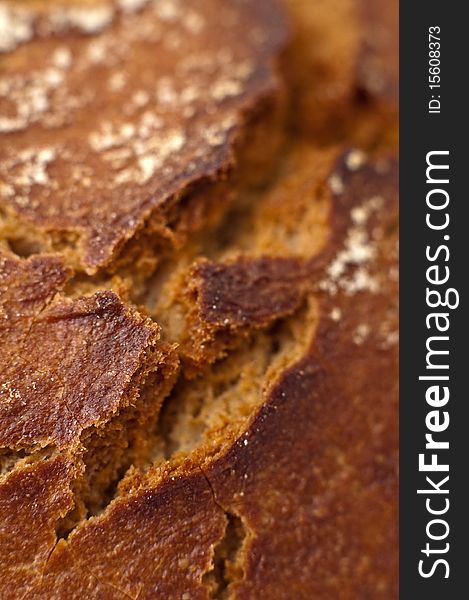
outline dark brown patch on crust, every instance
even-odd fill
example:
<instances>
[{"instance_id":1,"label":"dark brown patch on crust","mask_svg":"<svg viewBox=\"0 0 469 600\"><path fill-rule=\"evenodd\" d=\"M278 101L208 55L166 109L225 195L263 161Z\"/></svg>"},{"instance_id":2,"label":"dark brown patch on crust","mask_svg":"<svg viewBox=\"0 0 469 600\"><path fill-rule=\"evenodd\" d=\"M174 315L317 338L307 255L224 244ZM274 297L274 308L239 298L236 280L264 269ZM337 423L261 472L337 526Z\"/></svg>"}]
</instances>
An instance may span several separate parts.
<instances>
[{"instance_id":1,"label":"dark brown patch on crust","mask_svg":"<svg viewBox=\"0 0 469 600\"><path fill-rule=\"evenodd\" d=\"M0 346L0 353L2 364L7 364L7 358L11 352L16 353L19 345L25 333L29 328L35 315L41 312L64 285L69 277L69 272L64 266L59 257L32 257L26 261L20 261L13 255L0 251L0 335L2 342Z\"/></svg>"},{"instance_id":2,"label":"dark brown patch on crust","mask_svg":"<svg viewBox=\"0 0 469 600\"><path fill-rule=\"evenodd\" d=\"M305 272L301 261L292 258L288 259L263 257L257 259L246 257L240 257L235 260L224 262L201 260L190 269L187 278L187 286L183 292L187 311L185 332L182 340L182 351L190 360L200 364L213 362L224 355L228 348L257 329L264 328L275 321L292 313L300 306L303 296L303 281Z\"/></svg>"},{"instance_id":3,"label":"dark brown patch on crust","mask_svg":"<svg viewBox=\"0 0 469 600\"><path fill-rule=\"evenodd\" d=\"M288 314L298 306L298 296L295 286L302 274L301 264L296 260L264 257L259 259L241 258L230 263L211 263L207 261L201 262L193 269L191 279L194 283L189 291L197 294L196 301L199 305L200 315L203 320L214 325L222 325L229 321L230 326L235 327L249 324L262 326L276 316L282 316Z\"/></svg>"}]
</instances>

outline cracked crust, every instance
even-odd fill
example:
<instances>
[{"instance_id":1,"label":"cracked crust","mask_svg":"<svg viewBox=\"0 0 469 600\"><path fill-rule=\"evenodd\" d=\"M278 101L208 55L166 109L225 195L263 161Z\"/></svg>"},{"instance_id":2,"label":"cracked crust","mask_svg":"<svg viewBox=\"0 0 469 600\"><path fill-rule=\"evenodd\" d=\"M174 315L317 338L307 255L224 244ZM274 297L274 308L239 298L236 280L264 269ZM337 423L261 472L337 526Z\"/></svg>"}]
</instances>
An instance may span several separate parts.
<instances>
[{"instance_id":1,"label":"cracked crust","mask_svg":"<svg viewBox=\"0 0 469 600\"><path fill-rule=\"evenodd\" d=\"M221 544L227 530L227 514L235 514L247 532L235 556L239 564L228 581L216 584L238 600L267 595L277 599L339 597L352 600L365 592L376 599L397 597L396 529L397 455L395 309L396 282L389 274L395 266L397 165L389 159L372 163L349 151L334 160L325 184L329 186L333 175L340 179L342 187L332 184L329 222L331 233L321 252L308 261L309 276L319 302L319 323L307 349L287 368L279 371L235 441L210 459L200 448L172 462L155 465L143 476L134 470L121 484L120 494L99 517L80 524L68 538L55 546L37 584L32 585L29 592L32 598L78 598L96 582L100 598L155 598L184 597L209 598L207 583L215 546ZM364 237L373 255L362 256ZM359 275L366 267L367 279Z\"/></svg>"},{"instance_id":2,"label":"cracked crust","mask_svg":"<svg viewBox=\"0 0 469 600\"><path fill-rule=\"evenodd\" d=\"M73 506L73 494L70 488L70 481L78 475L77 470L70 459L65 456L56 456L39 462L26 465L10 474L0 481L0 534L1 564L0 589L3 596L18 598L28 597L29 592L40 582L40 573L45 566L56 541L55 529L56 521L67 513Z\"/></svg>"},{"instance_id":3,"label":"cracked crust","mask_svg":"<svg viewBox=\"0 0 469 600\"><path fill-rule=\"evenodd\" d=\"M228 203L229 187L209 189L212 183L226 177L240 156L251 155L250 173L257 162L258 179L277 143L258 153L255 130L267 127L273 139L280 136L282 88L274 62L288 35L285 20L277 0L255 3L238 0L222 7L214 0L150 2L134 14L124 14L90 37L68 31L39 36L2 57L0 83L0 206L4 214L2 228L6 238L21 235L34 239L41 247L60 251L74 267L92 273L111 266L123 249L136 261L152 235L153 253L157 256L182 241L187 228L199 227ZM138 247L126 248L131 241Z\"/></svg>"},{"instance_id":4,"label":"cracked crust","mask_svg":"<svg viewBox=\"0 0 469 600\"><path fill-rule=\"evenodd\" d=\"M133 403L135 394L149 374L161 368L171 349L167 345L158 343L159 329L153 322L126 308L113 292L98 292L92 296L73 300L60 296L57 282L65 283L64 269L59 260L53 257L35 258L24 260L2 255L2 284L8 291L8 296L0 299L5 326L1 330L1 360L5 367L2 371L0 389L0 447L31 450L51 445L61 448L77 448L83 432L92 427L99 427L111 419L114 414ZM41 280L36 289L36 277Z\"/></svg>"},{"instance_id":5,"label":"cracked crust","mask_svg":"<svg viewBox=\"0 0 469 600\"><path fill-rule=\"evenodd\" d=\"M340 127L317 121L346 109L342 133L356 140L354 89L367 86L360 64L387 70L392 52L378 26L382 19L366 0L334 0L334 6L350 7L351 36L341 41L354 52L341 64L340 28L326 29L338 17L317 2L304 29L317 32L321 22L330 36L324 47L314 35L312 55L301 45L300 66L329 59L331 78L344 83L336 99L323 102L304 80L305 138L292 137L266 189L256 187L265 157L276 153L282 86L272 62L284 40L285 26L276 3L239 0L229 5L237 17L207 39L197 15L213 21L215 0L190 3L182 16L179 0L105 0L111 16L93 14L95 32L84 31L80 19L49 35L50 4L33 0L32 40L0 38L16 45L0 61L0 68L29 70L32 60L43 64L47 50L66 79L76 72L77 49L115 40L136 45L132 61L157 50L163 59L150 75L173 67L177 57L192 59L203 72L210 96L219 74L245 51L255 58L255 72L239 96L229 93L210 111L186 117L188 127L207 126L227 113L238 115L234 128L212 153L203 142L195 186L186 171L172 182L184 192L169 199L172 172L132 187L134 196L116 195L115 218L109 219L101 196L87 196L80 211L73 213L73 183L65 202L58 193L45 222L40 212L28 216L9 201L1 205L0 301L0 596L15 599L249 600L397 598L397 162L391 157L335 145ZM0 158L0 167L36 195L63 172L52 163L70 160L45 148L38 154L25 153L28 169ZM109 99L128 102L125 78L118 76L118 49L104 54L94 47L101 71L114 77L92 82ZM101 151L130 150L140 177L153 165L134 149L131 129L112 131L100 131L93 143L113 142ZM371 89L373 105L363 107L372 128L361 132L369 149L376 147L376 110L392 111L392 88ZM170 120L183 114L182 93L171 80L156 88L157 105ZM207 74L186 46L201 43L210 56L222 45L233 51L222 70ZM48 109L38 102L39 120L29 127L42 145ZM174 249L153 280L147 279L168 244ZM234 195L232 211L220 222L220 198ZM17 145L28 143L30 130L6 134ZM85 115L93 125L107 112L95 98L96 115ZM131 98L138 106L135 119L147 109L144 93ZM307 135L328 130L326 149ZM119 219L134 218L134 201L140 222L120 228ZM125 68L132 79L146 78L145 69ZM180 27L200 30L189 32L178 49L177 34ZM365 47L359 22L374 30ZM311 6L299 0L287 0L305 14ZM143 25L165 23L161 37ZM174 150L177 161L187 159L184 146ZM209 225L209 235L192 235L195 229ZM57 101L53 89L46 101ZM9 193L2 179L0 193ZM95 179L91 189L102 193Z\"/></svg>"}]
</instances>

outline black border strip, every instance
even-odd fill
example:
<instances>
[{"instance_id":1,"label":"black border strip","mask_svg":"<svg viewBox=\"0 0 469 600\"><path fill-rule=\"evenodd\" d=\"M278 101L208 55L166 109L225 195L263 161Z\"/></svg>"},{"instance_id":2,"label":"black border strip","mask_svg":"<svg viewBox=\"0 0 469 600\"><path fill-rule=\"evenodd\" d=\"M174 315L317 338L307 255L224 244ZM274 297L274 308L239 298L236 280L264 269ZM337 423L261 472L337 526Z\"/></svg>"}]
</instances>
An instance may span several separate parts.
<instances>
[{"instance_id":1,"label":"black border strip","mask_svg":"<svg viewBox=\"0 0 469 600\"><path fill-rule=\"evenodd\" d=\"M469 330L464 318L469 270L466 266L469 253L466 242L469 238L469 220L465 219L469 202L469 184L464 184L469 171L465 158L469 155L464 138L469 131L466 113L469 105L465 92L469 69L467 63L468 22L463 18L464 2L428 0L424 2L400 2L400 170L401 252L401 401L400 408L401 476L400 499L400 597L406 600L458 599L468 596L466 581L469 577L467 501L466 497L469 479L469 421L467 414L469 395L464 382L464 374L469 371L469 353L465 340ZM439 416L428 417L431 427L444 421L446 411L450 420L447 430L433 434L434 440L449 441L449 448L436 451L438 463L449 465L449 472L419 472L419 454L425 453L425 462L429 462L434 451L425 449L428 427L426 416L436 409ZM440 88L429 89L429 63L429 27L440 27ZM444 292L450 287L459 293L459 308L429 308L426 297L426 287ZM446 405L430 406L426 399L426 391L430 385L448 385L450 397ZM430 171L430 178L449 179L449 183L426 182L427 154L432 151L448 151L449 155L434 155L431 161L449 164L449 171ZM447 364L449 369L428 369L426 341L437 334L450 338L446 341L430 341L431 347L448 350L450 354L429 356L433 363ZM427 194L431 189L444 189L449 197L448 207L440 211L428 209ZM447 333L435 331L436 319L430 318L431 327L427 328L426 317L433 312L448 312L449 326ZM433 230L425 223L428 212L435 221L447 212L451 222L445 230ZM427 268L435 265L438 269L430 271L430 277L447 273L445 267L449 267L449 280L446 284L430 285L427 278ZM418 494L417 489L432 489L428 476L438 485L449 474L449 480L439 486L449 493ZM427 529L436 537L443 536L447 527L442 523L427 524L438 517L448 522L449 532L442 540L429 539ZM434 95L441 101L441 112L430 113L427 106ZM420 375L449 375L449 381L418 380ZM449 257L444 249L432 261L426 257L426 246L434 258L439 245L449 247ZM449 502L448 511L441 515L430 515L427 509L441 510L447 506L446 497ZM436 192L429 197L443 202L446 194ZM434 574L425 578L418 573L420 559L422 571ZM447 560L448 567L443 563L434 564L437 559ZM423 551L428 543L431 550L427 556Z\"/></svg>"}]
</instances>

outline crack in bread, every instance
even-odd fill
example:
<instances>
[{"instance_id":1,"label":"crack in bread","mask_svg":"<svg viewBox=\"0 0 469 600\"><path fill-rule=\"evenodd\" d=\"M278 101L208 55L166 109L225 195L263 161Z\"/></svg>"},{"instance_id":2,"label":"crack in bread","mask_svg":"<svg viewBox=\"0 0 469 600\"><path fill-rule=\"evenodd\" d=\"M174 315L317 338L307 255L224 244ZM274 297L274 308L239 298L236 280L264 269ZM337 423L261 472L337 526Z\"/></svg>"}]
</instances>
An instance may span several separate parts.
<instances>
[{"instance_id":1,"label":"crack in bread","mask_svg":"<svg viewBox=\"0 0 469 600\"><path fill-rule=\"evenodd\" d=\"M392 22L391 10L382 16L367 0L334 0L334 13L322 2L285 1L299 36L284 57L279 57L289 30L277 0L185 3L178 0L106 0L101 3L31 0L20 9L15 1L0 5L0 63L0 128L5 141L0 150L0 594L9 598L201 599L314 598L397 598L397 248L397 164L395 160L395 77L392 45L377 25ZM2 19L18 19L15 26L2 38ZM49 29L58 13L62 28ZM348 34L335 24L348 22ZM385 86L374 85L384 73Z\"/></svg>"},{"instance_id":2,"label":"crack in bread","mask_svg":"<svg viewBox=\"0 0 469 600\"><path fill-rule=\"evenodd\" d=\"M396 562L392 560L393 537L383 538L379 553L389 565L383 572L371 550L377 546L371 536L379 522L391 523L394 518L389 498L395 493L395 427L383 429L394 409L387 390L396 383L386 366L395 352L395 322L394 293L388 293L396 283L386 273L395 260L395 167L390 160L357 164L347 151L332 163L326 186L335 174L344 183L340 193L332 192L329 220L332 232L321 253L311 258L309 267L320 309L315 334L306 335L306 344L295 356L288 350L289 361L270 374L265 392L246 399L242 420L232 413L227 424L233 428L211 437L156 463L143 473L134 468L123 478L116 497L99 517L80 523L66 540L58 543L43 574L44 586L54 585L59 598L63 578L56 578L63 560L71 554L73 563L64 575L69 587L74 573L91 572L98 581L131 597L146 595L157 585L163 590L203 591L202 577L210 571L210 549L224 538L226 511L239 515L253 533L240 556L245 575L226 584L230 595L240 598L277 590L315 590L320 595L337 593L336 585L343 587L343 579L310 580L310 572L326 569L344 554L333 531L336 522L340 531L354 531L354 522L333 513L347 486L354 484L368 522L356 544L362 567L355 571L343 564L350 599L365 585L383 599L392 595ZM329 269L346 250L350 234L358 225L375 245L375 252L364 259L347 253L340 276L351 281L366 262L369 276L378 278L378 289L321 286L321 281L337 282L337 272ZM371 352L381 357L373 360L373 369L385 369L386 377L381 384L382 401L376 402L375 388L368 379L369 362L359 362ZM185 559L188 543L195 534L204 558L198 558L191 569ZM307 542L304 535L321 536L321 547L331 558L322 558ZM289 553L271 553L279 528ZM343 420L353 420L355 429L351 444L343 434ZM162 561L176 546L178 563L169 570ZM291 463L286 447L291 447L298 463L312 460L311 469ZM256 557L268 552L270 568L259 569ZM286 556L296 564L291 580L287 577ZM298 509L309 517L304 523L292 517ZM127 550L138 542L139 548L129 563ZM375 449L371 455L361 441L365 435ZM378 209L367 201L379 195L383 199ZM205 478L209 480L217 499L214 504ZM169 538L161 527L171 518ZM33 592L40 598L46 588L37 586ZM158 566L150 572L143 566L149 561ZM200 381L204 386L211 375L204 373ZM265 375L258 375L261 387L266 385ZM295 323L304 329L304 314ZM305 445L311 449L307 456L300 453ZM298 548L295 535L304 540ZM375 405L370 413L370 393ZM187 389L196 390L197 380ZM299 335L293 335L295 348ZM308 559L300 549L310 552ZM290 420L296 424L285 429ZM181 418L181 407L175 413Z\"/></svg>"},{"instance_id":3,"label":"crack in bread","mask_svg":"<svg viewBox=\"0 0 469 600\"><path fill-rule=\"evenodd\" d=\"M1 309L3 318L0 330L2 371L0 378L0 464L6 473L24 465L23 455L35 459L39 450L50 447L69 456L79 466L83 461L85 468L84 479L80 484L78 515L82 517L103 505L103 495L119 474L132 463L142 464L149 441L142 441L141 437L151 437L151 431L163 398L171 389L179 365L172 346L159 342L159 328L150 320L129 309L111 292L98 292L92 296L72 300L60 295L60 288L66 283L67 271L57 257L32 257L26 260L2 253L1 286L6 293L2 294ZM20 462L14 460L15 452Z\"/></svg>"},{"instance_id":4,"label":"crack in bread","mask_svg":"<svg viewBox=\"0 0 469 600\"><path fill-rule=\"evenodd\" d=\"M15 278L17 269L40 269L41 284L54 298L36 312L24 317L9 302L1 304L7 326L2 332L2 362L6 365L2 371L0 445L13 448L34 449L53 444L59 448L78 447L82 433L90 427L97 427L111 419L116 412L135 402L136 392L131 391L133 387L139 388L149 374L160 368L165 361L170 362L171 347L158 343L158 328L153 322L127 309L113 292L99 292L90 297L73 300L54 295L54 281L47 281L41 262L56 261L47 257L28 260L24 266L21 260L10 257L2 257L3 267L11 267L9 278L3 270L2 282L13 296L20 297L22 292ZM13 323L9 316L13 311L17 322ZM144 372L140 373L142 363L146 366Z\"/></svg>"},{"instance_id":5,"label":"crack in bread","mask_svg":"<svg viewBox=\"0 0 469 600\"><path fill-rule=\"evenodd\" d=\"M145 570L138 556L146 561L153 560L160 564L166 537L154 524L176 516L182 520L178 528L172 528L171 545L188 536L182 514L190 515L191 535L196 532L199 547L207 549L222 539L225 519L221 506L241 514L255 533L242 556L246 576L229 587L230 592L255 583L250 570L256 547L267 533L261 526L252 524L253 516L240 500L244 495L257 459L253 458L241 473L236 465L246 451L256 447L265 423L279 409L273 408L283 397L282 382L294 376L297 382L309 372L314 364L307 349L303 348L298 355L269 376L271 382L264 396L256 392L244 410L244 418L236 419L236 411L230 416L231 430L222 430L221 437L213 436L200 447L200 441L193 447L162 461L158 460L146 473L141 473L134 467L120 483L117 496L98 518L80 522L65 541L59 542L54 548L41 576L42 584L34 585L32 592L39 598L54 581L56 597L61 597L61 585L71 586L70 576L84 572L91 572L94 579L113 590L123 590L124 595L132 597L155 585L175 586L170 589L201 589L203 574L209 572L211 558L205 553L189 578L183 550L178 551L180 566L167 571L163 565L150 573ZM370 330L369 317L360 315L367 312L367 302L388 302L389 293L344 287L340 285L334 290L328 286L321 286L321 281L337 281L335 270L330 274L330 267L345 250L350 231L359 224L380 246L385 243L389 235L387 221L383 219L393 207L395 173L389 160L370 165L350 156L350 151L331 164L331 169L324 181L324 186L331 186L329 220L331 233L321 252L312 257L309 268L315 287L315 293L323 297L317 334L307 336L307 340L313 340L314 352L331 352L336 357L337 349L329 338L344 327L351 344L359 351L362 346L367 348L371 337L378 339L381 352L392 352L394 346L389 337L393 332L388 322L389 331L384 331L382 323ZM108 561L110 543L124 549L141 537L134 533L144 526L146 531L144 549L137 554L124 573L118 576L117 564L122 565L123 557L119 552L112 555L115 567ZM338 274L348 278L363 264L348 254L342 261L344 270ZM357 293L364 304L356 318L346 306ZM202 489L207 485L205 477L209 478L217 497L218 505L212 506L211 493L201 500ZM225 470L220 466L227 463L235 465L230 468L234 478L229 478L230 487L224 488ZM193 523L194 515L204 519L203 536ZM379 261L370 276L385 276L386 272ZM278 508L264 497L264 509L273 515ZM72 560L67 571L59 579L57 574L70 555ZM384 198L378 209L367 201L379 194ZM223 494L229 494L231 485L238 487L234 497L227 501L223 500ZM294 394L310 389L295 383L292 389ZM255 480L259 485L266 479L257 472ZM342 188L332 183L334 175L341 180ZM386 485L392 485L392 476L390 471L386 476ZM329 367L323 376L331 377L335 370ZM305 319L303 314L296 322L304 328ZM302 496L295 494L290 503L301 501ZM336 374L330 382L340 382L343 378ZM204 373L200 382L204 385L209 375ZM381 255L374 253L371 259L378 262ZM339 470L337 485L340 491L341 474ZM268 589L268 584L264 581L259 589ZM204 473L201 480L197 475L201 467ZM373 576L365 567L364 577ZM189 390L196 390L196 383L191 383ZM363 317L367 330L360 326ZM367 585L379 585L372 579ZM118 523L127 523L123 530ZM332 584L325 580L325 589ZM209 410L208 415L213 417L215 413ZM392 310L388 313L391 317L396 313ZM382 259L393 259L390 254ZM264 376L260 374L261 388ZM190 498L199 498L196 504ZM171 578L168 584L165 573Z\"/></svg>"}]
</instances>

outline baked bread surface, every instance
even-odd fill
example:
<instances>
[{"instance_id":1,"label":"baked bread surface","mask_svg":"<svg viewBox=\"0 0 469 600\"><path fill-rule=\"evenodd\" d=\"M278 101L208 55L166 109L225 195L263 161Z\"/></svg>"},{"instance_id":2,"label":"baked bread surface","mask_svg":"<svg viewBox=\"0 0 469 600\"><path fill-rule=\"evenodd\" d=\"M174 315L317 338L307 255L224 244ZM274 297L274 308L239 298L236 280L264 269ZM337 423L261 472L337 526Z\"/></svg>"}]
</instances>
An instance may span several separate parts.
<instances>
[{"instance_id":1,"label":"baked bread surface","mask_svg":"<svg viewBox=\"0 0 469 600\"><path fill-rule=\"evenodd\" d=\"M0 598L75 599L337 599L397 599L397 242L396 79L392 35L396 15L390 9L381 13L366 0L334 0L332 13L323 2L237 0L230 2L123 1L115 2L11 2L0 4L0 265ZM351 24L343 35L334 28L339 15Z\"/></svg>"}]
</instances>

